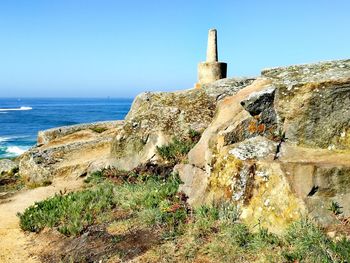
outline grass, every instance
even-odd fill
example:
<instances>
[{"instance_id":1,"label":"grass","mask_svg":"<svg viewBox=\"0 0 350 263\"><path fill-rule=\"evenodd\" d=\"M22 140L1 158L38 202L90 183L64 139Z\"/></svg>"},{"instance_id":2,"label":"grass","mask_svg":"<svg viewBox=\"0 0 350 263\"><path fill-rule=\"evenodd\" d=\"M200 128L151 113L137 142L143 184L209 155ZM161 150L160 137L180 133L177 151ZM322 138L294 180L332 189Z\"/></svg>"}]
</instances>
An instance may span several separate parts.
<instances>
[{"instance_id":1,"label":"grass","mask_svg":"<svg viewBox=\"0 0 350 263\"><path fill-rule=\"evenodd\" d=\"M48 186L52 184L52 181L49 179L44 179L46 180L35 182L30 182L30 181L25 183L25 184L28 189L35 189L35 188Z\"/></svg>"},{"instance_id":2,"label":"grass","mask_svg":"<svg viewBox=\"0 0 350 263\"><path fill-rule=\"evenodd\" d=\"M326 236L322 230L307 220L302 220L291 225L284 235L278 236L261 227L250 229L239 221L240 210L231 203L223 202L207 205L192 209L187 205L185 195L177 192L180 182L177 174L167 174L167 176L158 176L148 173L139 174L111 169L106 169L89 176L86 181L89 189L65 195L57 195L26 209L24 213L19 215L22 229L39 233L45 227L54 228L68 236L74 236L78 239L90 226L102 224L107 225L107 229L113 233L111 246L118 246L115 250L111 249L113 256L122 257L130 257L130 252L121 249L122 245L127 245L126 239L136 243L142 232L147 231L155 234L153 238L160 238L157 242L141 239L141 242L148 242L152 243L141 256L141 262L350 262L350 242L344 238L339 240L333 240Z\"/></svg>"},{"instance_id":3,"label":"grass","mask_svg":"<svg viewBox=\"0 0 350 263\"><path fill-rule=\"evenodd\" d=\"M97 133L102 133L106 131L107 129L108 131L108 128L99 126L91 128L90 127L91 130Z\"/></svg>"},{"instance_id":4,"label":"grass","mask_svg":"<svg viewBox=\"0 0 350 263\"><path fill-rule=\"evenodd\" d=\"M114 193L114 189L112 184L105 183L90 189L65 195L58 194L53 197L41 202L38 202L26 209L23 214L19 213L18 215L20 219L20 227L24 230L35 232L39 232L46 227L51 228L57 228L58 231L67 236L80 234L85 228L93 223L99 215L111 209L117 205L116 196Z\"/></svg>"},{"instance_id":5,"label":"grass","mask_svg":"<svg viewBox=\"0 0 350 263\"><path fill-rule=\"evenodd\" d=\"M291 225L286 234L285 240L288 245L289 249L285 249L283 252L284 257L289 261L293 262L297 261L314 262L345 262L350 260L349 253L348 251L348 255L342 255L337 252L342 244L340 244L331 240L318 228L309 221L305 220L302 220ZM348 241L344 248L350 251L350 244Z\"/></svg>"},{"instance_id":6,"label":"grass","mask_svg":"<svg viewBox=\"0 0 350 263\"><path fill-rule=\"evenodd\" d=\"M341 209L344 208L340 206L339 203L338 203L334 201L333 200L328 209L330 211L335 215L339 215L343 213Z\"/></svg>"},{"instance_id":7,"label":"grass","mask_svg":"<svg viewBox=\"0 0 350 263\"><path fill-rule=\"evenodd\" d=\"M23 188L25 184L24 180L19 176L18 172L18 168L15 168L10 171L11 172L6 173L4 172L0 174L0 192L14 192L19 190Z\"/></svg>"},{"instance_id":8,"label":"grass","mask_svg":"<svg viewBox=\"0 0 350 263\"><path fill-rule=\"evenodd\" d=\"M290 226L284 235L278 236L269 232L267 229L259 227L253 231L243 224L238 221L234 221L235 217L234 215L231 220L224 219L219 217L222 208L218 207L202 207L194 212L194 218L186 225L186 229L173 241L165 243L150 253L155 261L160 260L167 254L172 253L172 262L264 262L350 262L350 242L344 238L338 241L332 240L325 235L322 230L306 219L296 222Z\"/></svg>"},{"instance_id":9,"label":"grass","mask_svg":"<svg viewBox=\"0 0 350 263\"><path fill-rule=\"evenodd\" d=\"M170 144L159 147L157 147L157 152L158 154L161 158L169 163L174 164L179 163L185 160L189 151L194 147L199 140L201 135L200 133L194 130L190 129L186 137L181 139L177 138L173 138L171 143Z\"/></svg>"},{"instance_id":10,"label":"grass","mask_svg":"<svg viewBox=\"0 0 350 263\"><path fill-rule=\"evenodd\" d=\"M19 214L21 228L26 231L39 232L46 227L51 228L55 228L64 235L71 236L75 236L81 234L83 230L92 224L97 222L103 217L108 218L108 214L118 207L118 209L129 210L146 215L143 221L149 224L156 224L164 226L168 225L174 229L178 221L185 217L185 209L177 192L180 181L176 175L172 175L166 180L160 180L156 177L142 178L138 178L137 182L130 183L126 181L122 184L115 184L105 178L102 172L95 172L85 181L90 184L90 188L85 190L65 195L57 195L44 201L36 203L32 206L26 209L23 214Z\"/></svg>"}]
</instances>

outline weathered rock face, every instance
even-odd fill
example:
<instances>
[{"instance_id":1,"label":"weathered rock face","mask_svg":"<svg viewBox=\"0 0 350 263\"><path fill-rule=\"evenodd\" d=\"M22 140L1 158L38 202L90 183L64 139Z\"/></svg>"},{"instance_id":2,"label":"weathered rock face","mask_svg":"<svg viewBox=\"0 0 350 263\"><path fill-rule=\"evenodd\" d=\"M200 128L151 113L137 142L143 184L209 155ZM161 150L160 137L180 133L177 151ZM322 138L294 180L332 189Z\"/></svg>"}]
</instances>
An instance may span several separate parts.
<instances>
[{"instance_id":1,"label":"weathered rock face","mask_svg":"<svg viewBox=\"0 0 350 263\"><path fill-rule=\"evenodd\" d=\"M198 131L203 131L209 124L213 118L217 103L224 98L234 94L241 89L252 83L255 80L251 78L238 78L236 79L225 79L205 86L201 89L195 89L183 91L167 93L163 92L155 93L144 93L136 97L130 111L126 117L124 126L113 142L112 155L115 159L114 165L121 169L131 169L150 160L156 161L156 147L168 143L174 137L182 137L186 135L190 129Z\"/></svg>"},{"instance_id":2,"label":"weathered rock face","mask_svg":"<svg viewBox=\"0 0 350 263\"><path fill-rule=\"evenodd\" d=\"M260 224L275 232L279 232L291 222L303 216L308 215L316 219L325 226L337 223L337 219L328 209L332 201L339 203L343 208L343 217L350 217L350 156L350 60L338 61L265 70L260 78L232 96L227 97L218 103L214 119L204 132L200 141L189 154L189 163L175 167L184 182L182 189L190 197L189 202L195 205L224 198L237 203L242 209L241 219L252 225Z\"/></svg>"},{"instance_id":3,"label":"weathered rock face","mask_svg":"<svg viewBox=\"0 0 350 263\"><path fill-rule=\"evenodd\" d=\"M47 144L55 140L57 142L62 138L85 130L94 131L98 133L101 133L107 130L113 129L114 128L120 124L120 122L116 121L102 121L104 122L89 123L74 125L55 128L50 129L38 132L37 144L40 145Z\"/></svg>"},{"instance_id":4,"label":"weathered rock face","mask_svg":"<svg viewBox=\"0 0 350 263\"><path fill-rule=\"evenodd\" d=\"M32 182L38 182L50 179L57 176L70 176L77 177L110 165L110 159L111 142L117 133L119 128L123 125L123 121L112 121L110 122L103 122L70 126L56 128L45 131L39 132L38 141L38 145L32 148L20 157L19 168L20 175Z\"/></svg>"},{"instance_id":5,"label":"weathered rock face","mask_svg":"<svg viewBox=\"0 0 350 263\"><path fill-rule=\"evenodd\" d=\"M6 159L2 159L1 161L0 159L0 175L5 174L11 173L13 171L18 168L18 164L15 162L11 160Z\"/></svg>"},{"instance_id":6,"label":"weathered rock face","mask_svg":"<svg viewBox=\"0 0 350 263\"><path fill-rule=\"evenodd\" d=\"M350 60L342 61L328 62L310 65L294 66L263 71L262 75L269 78L273 79L277 91L275 103L278 116L286 133L289 142L308 147L315 147L348 150L350 146L349 142L350 112Z\"/></svg>"},{"instance_id":7,"label":"weathered rock face","mask_svg":"<svg viewBox=\"0 0 350 263\"><path fill-rule=\"evenodd\" d=\"M187 134L190 129L203 130L208 126L213 117L217 102L227 96L234 94L240 89L252 83L255 79L249 78L226 79L206 86L201 90L192 90L169 93L143 93L136 98L130 111L124 121L101 122L75 125L55 128L39 132L37 145L22 155L19 162L20 174L31 181L43 181L58 176L70 176L77 177L108 166L114 166L120 169L131 169L152 159L156 152L156 146L168 143L174 136L181 137Z\"/></svg>"}]
</instances>

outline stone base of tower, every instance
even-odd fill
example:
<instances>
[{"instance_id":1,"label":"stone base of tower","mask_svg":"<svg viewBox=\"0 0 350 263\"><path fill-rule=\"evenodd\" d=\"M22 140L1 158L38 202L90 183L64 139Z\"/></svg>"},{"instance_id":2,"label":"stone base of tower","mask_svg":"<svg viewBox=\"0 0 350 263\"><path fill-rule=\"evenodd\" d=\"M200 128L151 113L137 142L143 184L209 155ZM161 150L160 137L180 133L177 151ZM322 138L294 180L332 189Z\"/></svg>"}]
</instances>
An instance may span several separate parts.
<instances>
[{"instance_id":1,"label":"stone base of tower","mask_svg":"<svg viewBox=\"0 0 350 263\"><path fill-rule=\"evenodd\" d=\"M223 78L226 78L227 74L227 63L219 62L203 62L198 65L198 78L199 82L196 84L196 88L203 84L207 84Z\"/></svg>"}]
</instances>

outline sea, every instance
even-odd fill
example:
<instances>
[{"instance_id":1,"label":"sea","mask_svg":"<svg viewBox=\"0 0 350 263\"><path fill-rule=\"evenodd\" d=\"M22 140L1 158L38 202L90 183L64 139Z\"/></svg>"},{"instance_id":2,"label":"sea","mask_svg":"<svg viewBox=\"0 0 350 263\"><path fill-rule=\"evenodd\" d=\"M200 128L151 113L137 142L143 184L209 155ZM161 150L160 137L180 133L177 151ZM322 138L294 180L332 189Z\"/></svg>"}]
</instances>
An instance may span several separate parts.
<instances>
[{"instance_id":1,"label":"sea","mask_svg":"<svg viewBox=\"0 0 350 263\"><path fill-rule=\"evenodd\" d=\"M89 99L85 98L55 98L0 98L0 159L16 157L24 152L36 144L38 131L55 127L85 123L100 121L117 120L123 120L131 107L132 99L104 98Z\"/></svg>"}]
</instances>

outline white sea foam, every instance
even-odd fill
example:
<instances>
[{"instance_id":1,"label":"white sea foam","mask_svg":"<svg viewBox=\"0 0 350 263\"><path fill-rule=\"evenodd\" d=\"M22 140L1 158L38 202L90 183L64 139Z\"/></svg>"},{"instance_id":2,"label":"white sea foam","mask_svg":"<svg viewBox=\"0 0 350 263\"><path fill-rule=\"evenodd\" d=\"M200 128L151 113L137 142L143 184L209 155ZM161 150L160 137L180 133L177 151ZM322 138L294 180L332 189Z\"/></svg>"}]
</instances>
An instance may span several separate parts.
<instances>
[{"instance_id":1,"label":"white sea foam","mask_svg":"<svg viewBox=\"0 0 350 263\"><path fill-rule=\"evenodd\" d=\"M0 143L3 142L5 142L13 138L14 137L0 137Z\"/></svg>"},{"instance_id":2,"label":"white sea foam","mask_svg":"<svg viewBox=\"0 0 350 263\"><path fill-rule=\"evenodd\" d=\"M21 136L7 136L1 137L0 135L0 143L5 142L7 142L11 140L21 139L25 138L29 138L29 136L25 135Z\"/></svg>"},{"instance_id":3,"label":"white sea foam","mask_svg":"<svg viewBox=\"0 0 350 263\"><path fill-rule=\"evenodd\" d=\"M19 108L2 108L1 107L0 112L15 111L23 111L32 110L32 107L29 107L23 106Z\"/></svg>"},{"instance_id":4,"label":"white sea foam","mask_svg":"<svg viewBox=\"0 0 350 263\"><path fill-rule=\"evenodd\" d=\"M28 148L26 147L10 146L6 149L6 152L11 155L20 155L25 152Z\"/></svg>"}]
</instances>

